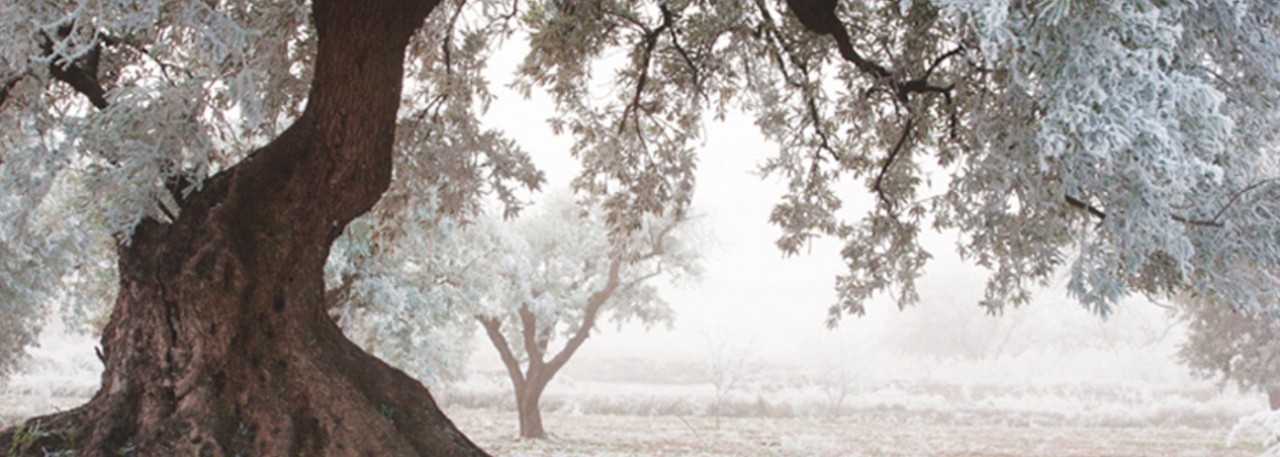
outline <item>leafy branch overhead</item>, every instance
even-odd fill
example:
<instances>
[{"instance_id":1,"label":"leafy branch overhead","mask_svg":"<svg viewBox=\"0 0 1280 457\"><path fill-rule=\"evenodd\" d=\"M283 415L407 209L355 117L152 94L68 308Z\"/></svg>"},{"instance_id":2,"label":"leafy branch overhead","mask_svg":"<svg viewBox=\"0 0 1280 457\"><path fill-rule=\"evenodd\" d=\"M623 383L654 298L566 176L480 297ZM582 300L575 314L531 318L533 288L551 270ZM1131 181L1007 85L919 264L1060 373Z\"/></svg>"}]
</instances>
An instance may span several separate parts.
<instances>
[{"instance_id":1,"label":"leafy branch overhead","mask_svg":"<svg viewBox=\"0 0 1280 457\"><path fill-rule=\"evenodd\" d=\"M529 93L546 91L557 106L550 126L575 140L571 151L584 166L574 188L600 201L615 237L637 230L647 218L680 215L693 199L699 142L708 120L744 109L779 150L760 167L788 187L769 219L781 229L778 247L793 254L815 237L839 237L848 271L836 279L839 300L832 309L832 322L886 293L903 307L918 299L914 286L930 256L918 241L924 229L952 230L963 257L992 271L984 303L993 309L1026 302L1030 290L1065 270L1074 296L1102 314L1127 293L1165 295L1187 289L1233 306L1263 307L1275 280L1243 277L1232 265L1243 262L1274 272L1280 252L1270 235L1277 225L1275 151L1280 97L1280 6L1268 1L1151 2L1147 1L997 2L977 0L858 2L792 0L546 1L495 0L480 2L445 1L409 43L391 189L375 208L373 237L388 240L419 236L411 221L479 211L481 195L495 195L514 216L520 190L540 188L543 178L521 146L479 120L492 98L484 72L499 43L508 38L528 42L515 87ZM8 44L0 55L0 233L14 290L49 290L56 282L17 274L25 257L54 266L59 250L41 248L29 236L64 201L87 202L59 245L76 249L111 233L126 243L139 221L178 219L185 197L277 135L300 115L308 96L316 38L305 4L240 2L168 4L158 0L124 4L11 2L0 11L0 35ZM865 194L875 198L869 210L852 212L848 202Z\"/></svg>"},{"instance_id":2,"label":"leafy branch overhead","mask_svg":"<svg viewBox=\"0 0 1280 457\"><path fill-rule=\"evenodd\" d=\"M1275 226L1274 169L1267 153L1275 148L1279 72L1274 62L1276 26L1277 7L1269 2L1174 4L1139 2L1056 2L1048 4L965 1L864 2L743 0L730 2L542 2L527 15L532 49L521 70L524 89L543 88L552 94L560 110L552 124L578 139L574 150L586 166L577 187L605 196L614 223L625 225L638 214L680 207L693 164L678 152L698 139L702 113L746 108L766 135L782 147L761 169L784 180L789 190L770 217L783 231L777 245L792 254L816 236L843 238L849 272L836 280L841 300L832 310L832 322L846 312L861 313L867 300L888 291L902 307L916 301L915 282L931 255L918 243L921 229L957 230L961 254L993 272L984 304L993 309L1026 302L1029 291L1066 266L1072 292L1084 305L1105 314L1119 298L1131 293L1164 294L1187 287L1240 306L1260 306L1268 288L1246 287L1218 263L1232 257L1275 266L1280 252L1261 235ZM594 93L592 64L618 52L630 56L607 93ZM851 182L860 182L878 201L866 215L843 211Z\"/></svg>"}]
</instances>

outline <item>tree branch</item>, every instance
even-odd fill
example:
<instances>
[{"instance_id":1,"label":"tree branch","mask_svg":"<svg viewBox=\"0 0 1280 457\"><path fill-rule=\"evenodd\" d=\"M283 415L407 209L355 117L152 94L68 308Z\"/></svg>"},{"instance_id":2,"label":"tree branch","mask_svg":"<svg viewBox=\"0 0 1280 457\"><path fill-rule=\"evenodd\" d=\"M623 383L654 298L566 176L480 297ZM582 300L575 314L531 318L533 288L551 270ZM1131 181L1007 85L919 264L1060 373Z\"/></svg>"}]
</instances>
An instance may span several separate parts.
<instances>
[{"instance_id":1,"label":"tree branch","mask_svg":"<svg viewBox=\"0 0 1280 457\"><path fill-rule=\"evenodd\" d=\"M650 250L630 260L622 256L612 256L607 280L605 285L589 297L583 319L574 335L567 341L563 349L546 364L548 376L554 376L557 371L564 366L585 341L594 327L601 309L619 289L626 289L662 273L662 269L623 285L621 275L624 264L648 260L666 253L664 239L685 219L676 217L659 230Z\"/></svg>"},{"instance_id":2,"label":"tree branch","mask_svg":"<svg viewBox=\"0 0 1280 457\"><path fill-rule=\"evenodd\" d=\"M58 59L50 59L49 66L50 72L54 79L65 83L84 96L99 110L105 109L110 105L105 98L105 90L100 83L97 77L98 60L101 53L101 43L94 45L93 49L75 60L59 64ZM55 54L53 50L54 40L46 34L42 33L41 48L46 57L51 57Z\"/></svg>"},{"instance_id":3,"label":"tree branch","mask_svg":"<svg viewBox=\"0 0 1280 457\"><path fill-rule=\"evenodd\" d=\"M890 78L891 73L887 68L880 64L864 57L853 47L851 38L836 13L837 0L787 0L787 4L801 24L811 32L821 35L831 35L836 41L838 50L843 58L852 63L861 71L878 79ZM763 6L762 2L757 1L757 6L767 15L767 11Z\"/></svg>"},{"instance_id":4,"label":"tree branch","mask_svg":"<svg viewBox=\"0 0 1280 457\"><path fill-rule=\"evenodd\" d=\"M764 20L766 36L776 47L786 54L787 58L804 78L796 82L787 70L786 65L781 55L776 54L773 56L787 84L800 91L804 98L809 116L809 120L819 140L819 151L826 151L836 162L843 162L843 157L832 148L830 144L829 136L823 128L821 116L816 100L812 92L812 85L808 77L809 72L807 64L799 59L777 31L776 25L771 14L763 3L758 0L756 4ZM822 159L820 153L815 155L815 161Z\"/></svg>"},{"instance_id":5,"label":"tree branch","mask_svg":"<svg viewBox=\"0 0 1280 457\"><path fill-rule=\"evenodd\" d=\"M129 50L150 60L158 66L164 79L171 81L170 70L176 70L181 72L189 78L194 77L189 70L180 66L160 60L143 46L107 33L100 33L102 43L114 48L119 47Z\"/></svg>"},{"instance_id":6,"label":"tree branch","mask_svg":"<svg viewBox=\"0 0 1280 457\"><path fill-rule=\"evenodd\" d=\"M662 274L664 270L660 264L654 270L633 279L632 280L620 285L619 289L626 290L630 290L639 285Z\"/></svg>"},{"instance_id":7,"label":"tree branch","mask_svg":"<svg viewBox=\"0 0 1280 457\"><path fill-rule=\"evenodd\" d=\"M1216 214L1214 219L1207 220L1199 219L1194 219L1175 214L1170 215L1170 219L1183 224L1196 226L1215 227L1222 227L1224 224L1217 219L1226 208L1225 207ZM1086 211L1091 215L1102 221L1107 218L1107 214L1102 210L1076 198L1069 195L1063 196L1067 203L1072 206ZM1256 184L1236 194L1236 197L1250 189L1256 187L1259 183L1254 183ZM1232 202L1236 201L1234 196Z\"/></svg>"},{"instance_id":8,"label":"tree branch","mask_svg":"<svg viewBox=\"0 0 1280 457\"><path fill-rule=\"evenodd\" d=\"M836 42L837 48L842 58L851 63L863 73L877 80L886 81L891 87L899 102L905 105L909 103L910 95L917 93L940 93L949 95L953 85L941 86L930 84L927 80L939 66L950 58L965 51L962 45L936 58L922 76L899 83L893 72L886 67L861 55L853 46L852 39L845 26L836 13L837 0L787 0L788 5L796 17L807 30L818 35L830 35ZM756 4L767 17L767 10L759 0Z\"/></svg>"},{"instance_id":9,"label":"tree branch","mask_svg":"<svg viewBox=\"0 0 1280 457\"><path fill-rule=\"evenodd\" d=\"M674 27L669 30L673 47L681 57L692 74L694 92L705 100L710 100L708 95L704 92L701 71L680 41L678 32ZM659 8L663 11L664 17L672 14L669 10L667 4L663 3Z\"/></svg>"},{"instance_id":10,"label":"tree branch","mask_svg":"<svg viewBox=\"0 0 1280 457\"><path fill-rule=\"evenodd\" d=\"M665 246L665 239L676 227L684 221L684 217L676 217L668 222L668 224L662 227L657 233L650 249L646 252L634 258L633 262L638 262L651 259L658 256L666 253Z\"/></svg>"},{"instance_id":11,"label":"tree branch","mask_svg":"<svg viewBox=\"0 0 1280 457\"><path fill-rule=\"evenodd\" d=\"M873 189L881 201L891 213L895 210L895 206L888 198L883 188L883 181L886 175L899 156L905 145L914 126L914 118L908 118L902 133L887 158L886 157L876 178L873 185Z\"/></svg>"},{"instance_id":12,"label":"tree branch","mask_svg":"<svg viewBox=\"0 0 1280 457\"><path fill-rule=\"evenodd\" d=\"M1220 222L1221 218L1226 212L1229 209L1236 204L1243 195L1256 189L1266 184L1270 184L1280 179L1280 178L1270 178L1261 180L1249 185L1232 195L1227 204L1218 210L1211 219L1212 222Z\"/></svg>"},{"instance_id":13,"label":"tree branch","mask_svg":"<svg viewBox=\"0 0 1280 457\"><path fill-rule=\"evenodd\" d=\"M927 80L940 65L950 58L965 52L965 47L961 45L942 55L935 59L919 80Z\"/></svg>"},{"instance_id":14,"label":"tree branch","mask_svg":"<svg viewBox=\"0 0 1280 457\"><path fill-rule=\"evenodd\" d=\"M673 20L673 14L664 5L661 9L663 18L658 28L649 30L641 24L645 30L643 44L643 57L640 63L640 72L638 76L634 94L631 100L626 107L619 121L618 132L622 133L625 129L627 119L635 115L636 111L640 109L641 98L648 81L649 71L653 53L660 35L672 26Z\"/></svg>"},{"instance_id":15,"label":"tree branch","mask_svg":"<svg viewBox=\"0 0 1280 457\"><path fill-rule=\"evenodd\" d=\"M604 287L590 296L583 319L574 335L567 341L565 347L546 365L549 377L554 376L567 362L586 340L594 326L600 310L620 286L620 277L623 260L615 257L611 262L608 279Z\"/></svg>"},{"instance_id":16,"label":"tree branch","mask_svg":"<svg viewBox=\"0 0 1280 457\"><path fill-rule=\"evenodd\" d=\"M359 273L343 274L340 283L337 287L325 291L324 296L324 305L326 310L330 310L336 307L339 300L349 293L357 279L359 279Z\"/></svg>"},{"instance_id":17,"label":"tree branch","mask_svg":"<svg viewBox=\"0 0 1280 457\"><path fill-rule=\"evenodd\" d=\"M1091 215L1100 220L1105 220L1106 216L1105 212L1087 203L1069 195L1065 195L1064 198L1067 203L1074 207L1085 210Z\"/></svg>"},{"instance_id":18,"label":"tree branch","mask_svg":"<svg viewBox=\"0 0 1280 457\"><path fill-rule=\"evenodd\" d=\"M57 80L63 82L88 99L91 104L99 110L105 110L111 105L105 97L106 90L101 84L97 77L98 63L101 53L101 43L97 43L91 51L86 53L77 60L60 65L56 59L51 59L49 64L50 74ZM182 187L190 182L179 176L166 180L165 185L166 189L176 202L182 203ZM157 197L155 203L160 211L172 222L177 220L177 215L172 212L164 202ZM53 41L48 35L43 35L44 41L40 44L47 57L53 55ZM6 88L4 95L8 96Z\"/></svg>"},{"instance_id":19,"label":"tree branch","mask_svg":"<svg viewBox=\"0 0 1280 457\"><path fill-rule=\"evenodd\" d=\"M529 362L529 372L531 373L541 367L544 361L544 354L539 350L537 325L537 320L525 302L519 307L518 314L521 321L523 341L526 352Z\"/></svg>"},{"instance_id":20,"label":"tree branch","mask_svg":"<svg viewBox=\"0 0 1280 457\"><path fill-rule=\"evenodd\" d=\"M520 391L524 389L525 379L520 369L519 362L514 355L507 341L501 331L501 324L499 319L480 315L475 316L485 330L491 342L497 350L504 364L516 390Z\"/></svg>"}]
</instances>

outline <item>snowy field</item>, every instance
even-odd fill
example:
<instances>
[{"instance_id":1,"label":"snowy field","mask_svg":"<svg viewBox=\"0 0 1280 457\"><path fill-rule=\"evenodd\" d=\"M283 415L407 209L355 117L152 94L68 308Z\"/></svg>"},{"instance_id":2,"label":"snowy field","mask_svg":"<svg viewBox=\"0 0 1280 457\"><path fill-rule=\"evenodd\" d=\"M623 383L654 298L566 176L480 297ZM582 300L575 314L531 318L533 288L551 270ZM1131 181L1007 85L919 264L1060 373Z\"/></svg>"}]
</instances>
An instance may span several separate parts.
<instances>
[{"instance_id":1,"label":"snowy field","mask_svg":"<svg viewBox=\"0 0 1280 457\"><path fill-rule=\"evenodd\" d=\"M496 456L961 456L988 457L1257 456L1265 452L1265 443L1280 427L1280 416L1257 417L1265 408L1265 397L1255 392L1237 392L1209 382L1190 382L1142 347L1128 351L1108 349L1108 363L1094 366L1102 355L1076 352L1079 356L1036 354L979 362L895 359L903 369L875 374L862 373L838 383L815 372L831 370L775 363L759 365L749 380L722 399L720 428L716 427L713 387L701 379L697 360L655 362L642 359L584 360L550 385L542 401L545 423L553 438L543 442L519 441L509 382L492 367L475 371L467 378L434 389L438 401L463 431ZM52 335L30 350L23 371L8 379L0 391L0 428L31 416L71 408L85 401L97 389L100 365L92 351L92 343L80 338ZM1237 424L1252 415L1253 431ZM871 360L868 365L886 366L885 362Z\"/></svg>"},{"instance_id":2,"label":"snowy field","mask_svg":"<svg viewBox=\"0 0 1280 457\"><path fill-rule=\"evenodd\" d=\"M872 420L841 420L786 418L727 418L716 431L713 420L705 417L569 415L551 414L543 418L554 437L546 442L529 442L513 438L517 426L513 413L491 410L457 409L448 411L459 427L484 448L501 457L552 456L850 456L1060 457L1199 456L1230 457L1256 456L1262 449L1256 445L1225 446L1226 431L1183 428L1018 427L877 423Z\"/></svg>"},{"instance_id":3,"label":"snowy field","mask_svg":"<svg viewBox=\"0 0 1280 457\"><path fill-rule=\"evenodd\" d=\"M538 456L960 456L986 457L1257 456L1263 452L1266 437L1238 435L1232 443L1230 433L1239 418L1259 411L1257 397L1209 388L1172 389L1151 384L1111 385L993 386L989 384L952 384L894 383L854 391L835 412L812 387L796 386L737 393L729 404L718 430L708 410L710 393L701 385L645 385L567 380L550 390L544 404L544 420L553 439L542 443L516 440L517 422L506 392L497 381L465 383L442 392L442 404L463 431L495 455L515 457Z\"/></svg>"},{"instance_id":4,"label":"snowy field","mask_svg":"<svg viewBox=\"0 0 1280 457\"><path fill-rule=\"evenodd\" d=\"M562 414L550 412L543 417L553 438L539 443L516 439L516 415L510 411L453 407L446 411L462 431L497 457L571 456L701 456L705 457L804 456L854 457L859 456L902 457L914 456L965 457L1173 457L1177 456L1256 457L1264 450L1259 442L1248 441L1227 445L1229 429L1211 428L1134 426L1109 427L998 425L967 426L905 420L892 414L882 423L880 417L796 418L727 417L722 419L719 430L711 417ZM29 397L5 396L0 421L13 426L20 416L10 414L16 410L30 410L33 402L51 410L70 408L83 400L75 398L39 399Z\"/></svg>"}]
</instances>

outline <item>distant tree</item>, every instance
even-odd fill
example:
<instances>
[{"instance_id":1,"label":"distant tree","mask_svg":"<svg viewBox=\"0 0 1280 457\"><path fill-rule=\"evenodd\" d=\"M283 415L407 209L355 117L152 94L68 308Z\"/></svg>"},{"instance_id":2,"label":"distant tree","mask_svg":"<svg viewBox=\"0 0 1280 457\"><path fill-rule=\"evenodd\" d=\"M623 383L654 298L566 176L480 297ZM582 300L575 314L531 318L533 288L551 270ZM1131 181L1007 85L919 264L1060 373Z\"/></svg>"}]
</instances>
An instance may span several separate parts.
<instances>
[{"instance_id":1,"label":"distant tree","mask_svg":"<svg viewBox=\"0 0 1280 457\"><path fill-rule=\"evenodd\" d=\"M1233 382L1244 390L1258 390L1266 392L1271 410L1280 410L1280 320L1276 315L1280 310L1274 307L1236 309L1219 305L1212 300L1199 297L1181 297L1180 317L1188 326L1188 338L1179 351L1180 358L1201 378L1218 378L1225 382Z\"/></svg>"},{"instance_id":2,"label":"distant tree","mask_svg":"<svg viewBox=\"0 0 1280 457\"><path fill-rule=\"evenodd\" d=\"M598 207L580 205L567 195L555 195L528 217L501 225L506 243L494 245L500 250L489 262L495 262L501 271L475 315L504 364L512 382L519 416L521 438L546 438L539 402L548 384L570 360L600 323L607 319L618 324L634 320L649 325L670 322L674 313L659 294L655 282L660 278L679 280L698 277L700 254L683 217L645 219L639 226L611 242L608 226Z\"/></svg>"},{"instance_id":3,"label":"distant tree","mask_svg":"<svg viewBox=\"0 0 1280 457\"><path fill-rule=\"evenodd\" d=\"M714 331L704 334L707 354L704 376L714 389L714 397L710 406L716 430L720 429L722 419L731 396L756 376L761 362L757 358L756 349L750 341L741 340L728 333Z\"/></svg>"},{"instance_id":4,"label":"distant tree","mask_svg":"<svg viewBox=\"0 0 1280 457\"><path fill-rule=\"evenodd\" d=\"M1025 324L1029 314L1043 309L1020 309L1006 315L996 316L975 307L949 303L927 303L903 313L904 322L895 326L895 331L883 335L888 346L910 355L977 360L995 359L1003 356L1014 355L1032 346L1033 341L1020 341L1017 337L1023 334L1039 337L1035 330L1027 331ZM1061 333L1069 333L1079 329L1063 327ZM1086 313L1077 309L1079 314Z\"/></svg>"},{"instance_id":5,"label":"distant tree","mask_svg":"<svg viewBox=\"0 0 1280 457\"><path fill-rule=\"evenodd\" d=\"M810 346L808 366L808 384L817 388L822 395L827 415L833 418L843 414L847 399L861 388L865 388L873 379L872 364L867 363L867 356L862 352L866 346L850 340L829 340L815 340Z\"/></svg>"}]
</instances>

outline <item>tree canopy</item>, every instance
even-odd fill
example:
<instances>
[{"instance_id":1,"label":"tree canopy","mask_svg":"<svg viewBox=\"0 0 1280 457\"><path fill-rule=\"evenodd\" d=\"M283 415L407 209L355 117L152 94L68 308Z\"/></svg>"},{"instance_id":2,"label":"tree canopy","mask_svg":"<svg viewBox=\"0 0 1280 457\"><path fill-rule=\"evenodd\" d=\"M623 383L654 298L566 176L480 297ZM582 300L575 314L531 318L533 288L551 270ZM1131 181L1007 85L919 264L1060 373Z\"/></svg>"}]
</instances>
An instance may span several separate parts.
<instances>
[{"instance_id":1,"label":"tree canopy","mask_svg":"<svg viewBox=\"0 0 1280 457\"><path fill-rule=\"evenodd\" d=\"M516 187L537 187L541 178L521 148L476 119L490 98L483 72L494 47L510 39L529 43L517 85L526 92L547 91L557 103L551 126L575 139L573 152L585 166L575 187L604 206L617 234L633 230L646 216L683 212L694 192L695 149L705 116L746 109L780 149L763 167L790 187L770 219L784 231L777 245L791 253L817 235L842 238L848 272L835 280L840 296L831 316L862 312L866 298L889 291L904 306L918 299L913 286L930 254L917 241L921 229L957 229L958 248L968 260L993 270L985 303L993 308L1025 302L1028 290L1065 266L1076 298L1102 314L1127 293L1164 295L1188 289L1230 306L1261 307L1277 283L1275 154L1280 78L1280 6L1267 0L1103 1L918 0L859 2L789 0L551 1L443 1L410 42L396 143L394 185L374 212L379 221L477 209L476 196L491 192L516 209ZM99 238L111 233L123 244L141 219L173 220L183 198L275 136L303 111L312 71L316 33L305 4L297 1L7 2L0 11L0 232L3 305L24 316L72 277ZM842 202L860 189L874 194L878 204L866 214L841 213ZM419 224L386 223L381 236L418 236ZM30 335L6 331L19 342Z\"/></svg>"},{"instance_id":2,"label":"tree canopy","mask_svg":"<svg viewBox=\"0 0 1280 457\"><path fill-rule=\"evenodd\" d=\"M495 195L511 213L521 207L517 189L539 187L543 179L521 147L478 120L491 98L483 71L495 47L515 40L528 45L516 86L550 94L557 107L549 123L575 140L571 151L584 166L574 185L584 200L602 206L614 240L627 240L649 220L683 216L693 197L697 141L706 118L744 109L780 150L762 163L764 171L787 182L788 190L771 215L783 252L794 253L815 236L839 237L848 271L837 278L832 321L886 292L904 306L919 300L914 285L930 255L918 241L922 229L955 230L963 257L992 271L984 303L993 310L1027 301L1028 290L1065 268L1074 297L1102 315L1126 294L1189 295L1210 304L1270 317L1280 263L1275 153L1280 87L1280 5L1271 0L721 0L425 0L311 1L52 0L0 3L0 301L7 314L0 350L20 349L33 333L18 324L93 272L114 236L120 288L103 340L104 386L88 405L45 418L51 432L19 451L34 456L47 445L94 455L139 448L139 454L386 455L482 455L481 451L455 429L421 385L350 344L326 314L325 261L344 229L367 237L370 255L395 255L382 248L390 240L422 238L437 215L475 213L481 195ZM339 294L349 272L378 272L365 263L330 267ZM873 194L875 208L852 214L841 207L850 195ZM373 286L394 292L394 280Z\"/></svg>"}]
</instances>

